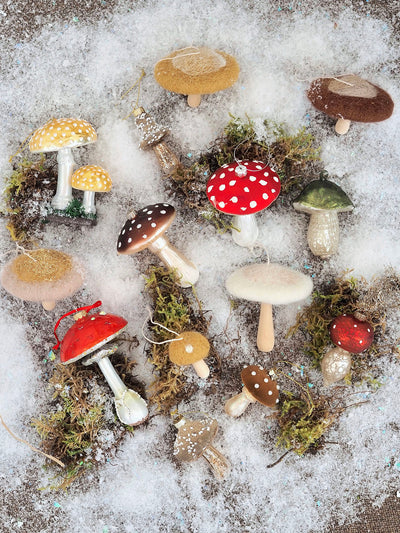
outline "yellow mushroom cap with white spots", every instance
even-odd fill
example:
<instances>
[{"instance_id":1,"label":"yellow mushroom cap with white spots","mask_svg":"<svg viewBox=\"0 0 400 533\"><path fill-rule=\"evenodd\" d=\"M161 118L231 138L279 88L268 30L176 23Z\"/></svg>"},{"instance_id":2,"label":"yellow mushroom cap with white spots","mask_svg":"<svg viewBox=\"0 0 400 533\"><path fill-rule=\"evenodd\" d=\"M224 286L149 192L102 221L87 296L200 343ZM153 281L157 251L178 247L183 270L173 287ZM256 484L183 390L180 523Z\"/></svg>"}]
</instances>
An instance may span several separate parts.
<instances>
[{"instance_id":1,"label":"yellow mushroom cap with white spots","mask_svg":"<svg viewBox=\"0 0 400 533\"><path fill-rule=\"evenodd\" d=\"M107 171L101 167L96 165L88 165L79 168L72 176L72 187L76 189L84 191L103 192L107 192L111 190L112 186L112 181Z\"/></svg>"},{"instance_id":2,"label":"yellow mushroom cap with white spots","mask_svg":"<svg viewBox=\"0 0 400 533\"><path fill-rule=\"evenodd\" d=\"M49 121L43 126L37 129L33 134L29 142L29 148L31 152L46 152L57 151L66 148L72 148L89 144L97 140L97 135L93 126L87 121L73 118L61 118L59 119L53 119Z\"/></svg>"}]
</instances>

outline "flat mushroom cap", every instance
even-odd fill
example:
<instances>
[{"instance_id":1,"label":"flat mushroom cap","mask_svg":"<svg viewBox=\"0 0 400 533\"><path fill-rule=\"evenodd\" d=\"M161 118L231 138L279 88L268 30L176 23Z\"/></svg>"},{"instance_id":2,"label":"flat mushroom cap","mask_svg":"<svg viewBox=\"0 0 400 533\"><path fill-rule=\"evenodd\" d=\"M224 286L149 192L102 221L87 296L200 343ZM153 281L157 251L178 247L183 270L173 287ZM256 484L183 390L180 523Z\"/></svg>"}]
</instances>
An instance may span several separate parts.
<instances>
[{"instance_id":1,"label":"flat mushroom cap","mask_svg":"<svg viewBox=\"0 0 400 533\"><path fill-rule=\"evenodd\" d=\"M331 339L334 344L347 351L355 354L360 353L370 347L374 339L374 330L371 324L366 321L358 320L354 315L340 315L331 322L329 329Z\"/></svg>"},{"instance_id":2,"label":"flat mushroom cap","mask_svg":"<svg viewBox=\"0 0 400 533\"><path fill-rule=\"evenodd\" d=\"M59 119L53 119L49 121L43 126L37 129L33 134L29 142L29 148L31 152L46 152L57 151L66 148L72 148L89 144L97 140L97 136L96 132L91 124L84 120L72 118L63 118Z\"/></svg>"},{"instance_id":3,"label":"flat mushroom cap","mask_svg":"<svg viewBox=\"0 0 400 533\"><path fill-rule=\"evenodd\" d=\"M259 402L268 407L274 407L279 401L279 385L277 385L276 381L271 379L271 378L266 370L258 365L245 366L241 373L241 377L243 384L251 395Z\"/></svg>"},{"instance_id":4,"label":"flat mushroom cap","mask_svg":"<svg viewBox=\"0 0 400 533\"><path fill-rule=\"evenodd\" d=\"M177 459L184 461L192 461L198 459L202 454L205 448L211 444L218 430L218 425L215 419L208 419L203 420L186 420L186 422L183 426L179 427L178 433L174 445L174 454Z\"/></svg>"},{"instance_id":5,"label":"flat mushroom cap","mask_svg":"<svg viewBox=\"0 0 400 533\"><path fill-rule=\"evenodd\" d=\"M201 334L195 331L185 331L179 335L184 339L182 340L175 340L169 344L169 357L172 362L180 366L192 364L205 358L209 355L210 345L208 339ZM186 348L189 344L193 351L187 351Z\"/></svg>"},{"instance_id":6,"label":"flat mushroom cap","mask_svg":"<svg viewBox=\"0 0 400 533\"><path fill-rule=\"evenodd\" d=\"M247 265L233 272L226 280L226 287L230 294L236 297L243 298L247 300L276 305L290 304L304 299L310 295L312 291L313 285L311 278L293 269L274 263L260 263Z\"/></svg>"},{"instance_id":7,"label":"flat mushroom cap","mask_svg":"<svg viewBox=\"0 0 400 533\"><path fill-rule=\"evenodd\" d=\"M207 195L209 200L216 209L227 214L234 215L248 215L256 213L266 208L273 203L280 193L281 185L279 177L272 169L260 161L236 161L232 163L224 165L217 170L210 178L207 184Z\"/></svg>"},{"instance_id":8,"label":"flat mushroom cap","mask_svg":"<svg viewBox=\"0 0 400 533\"><path fill-rule=\"evenodd\" d=\"M211 49L204 47L188 47L173 52L156 63L154 73L157 82L164 88L169 91L185 95L198 94L210 94L227 88L231 86L237 81L239 74L239 65L234 57L221 51Z\"/></svg>"},{"instance_id":9,"label":"flat mushroom cap","mask_svg":"<svg viewBox=\"0 0 400 533\"><path fill-rule=\"evenodd\" d=\"M83 280L82 268L74 258L66 253L51 249L37 249L25 254L21 254L5 265L1 274L1 285L12 295L27 301L41 302L46 301L57 301L72 295L82 286Z\"/></svg>"},{"instance_id":10,"label":"flat mushroom cap","mask_svg":"<svg viewBox=\"0 0 400 533\"><path fill-rule=\"evenodd\" d=\"M150 244L159 238L169 227L172 223L175 217L175 210L172 205L165 203L158 203L160 204L149 205L137 212L132 218L127 220L119 235L117 243L117 252L120 254L133 254L144 249Z\"/></svg>"},{"instance_id":11,"label":"flat mushroom cap","mask_svg":"<svg viewBox=\"0 0 400 533\"><path fill-rule=\"evenodd\" d=\"M76 189L84 191L103 192L107 192L111 190L112 186L112 181L107 171L101 167L96 165L87 165L76 170L72 176L72 187Z\"/></svg>"},{"instance_id":12,"label":"flat mushroom cap","mask_svg":"<svg viewBox=\"0 0 400 533\"><path fill-rule=\"evenodd\" d=\"M332 118L341 118L358 122L376 122L385 120L389 118L393 111L394 105L393 101L388 93L382 89L359 77L353 74L336 77L338 78L318 78L312 82L308 91L307 95L312 104L319 110L325 113Z\"/></svg>"},{"instance_id":13,"label":"flat mushroom cap","mask_svg":"<svg viewBox=\"0 0 400 533\"><path fill-rule=\"evenodd\" d=\"M318 179L310 182L303 190L293 203L294 208L298 211L310 213L321 210L326 211L332 211L343 212L350 211L355 207L344 191L337 184L325 179Z\"/></svg>"}]
</instances>

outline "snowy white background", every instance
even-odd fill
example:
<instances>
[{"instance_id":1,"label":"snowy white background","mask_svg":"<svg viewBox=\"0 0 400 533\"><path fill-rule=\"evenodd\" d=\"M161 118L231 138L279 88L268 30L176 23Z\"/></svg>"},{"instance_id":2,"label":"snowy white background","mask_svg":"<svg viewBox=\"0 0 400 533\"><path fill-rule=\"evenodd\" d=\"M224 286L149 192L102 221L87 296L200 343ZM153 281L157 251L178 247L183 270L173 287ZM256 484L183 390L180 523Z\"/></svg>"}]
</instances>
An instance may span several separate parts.
<instances>
[{"instance_id":1,"label":"snowy white background","mask_svg":"<svg viewBox=\"0 0 400 533\"><path fill-rule=\"evenodd\" d=\"M130 209L169 199L154 154L138 150L139 137L132 119L124 120L136 98L121 100L121 94L136 81L143 66L147 74L142 83L140 103L162 124L171 128L171 140L185 158L190 152L192 160L219 135L231 114L260 122L266 118L285 123L294 130L304 125L310 126L320 145L323 165L356 204L353 213L341 217L341 249L336 256L310 270L305 267L315 263L306 245L307 216L275 207L259 216L262 242L273 260L314 275L315 287L349 268L358 276L381 275L386 265L399 266L399 153L400 137L398 73L394 70L399 51L390 24L357 10L343 9L334 17L314 3L280 10L276 2L199 1L172 1L123 6L106 21L54 23L26 40L2 39L0 51L2 79L0 89L1 99L0 176L7 176L12 171L8 159L26 137L51 117L82 117L96 126L99 142L74 153L77 164L100 164L110 172L114 185L112 191L97 200L99 222L96 228L47 227L42 244L76 254L86 264L87 276L81 304L101 299L104 309L129 319L129 331L142 341L135 355L139 377L149 385L153 377L145 356L141 330L148 304L140 262L134 257L116 256L116 239ZM382 368L385 384L366 404L345 414L329 439L342 443L307 458L291 456L272 469L265 469L282 452L274 447L276 428L265 420L262 406L253 405L236 421L223 413L224 390L211 399L198 393L185 408L206 411L219 421L220 430L215 443L232 462L231 476L218 484L203 461L176 467L168 440L169 420L158 416L123 444L116 458L65 494L40 492L47 476L41 470L42 460L0 428L0 497L27 493L26 506L2 516L1 531L86 532L95 533L160 531L205 533L254 531L289 532L323 531L334 517L340 522L358 515L360 498L366 497L378 504L397 489L400 457L398 422L398 365L387 362ZM2 290L0 329L0 413L13 431L36 444L39 440L28 421L45 410L48 393L35 363L45 356L52 343L52 329L57 317L71 308L66 300L47 316L48 331L37 333L48 341L42 353L33 353L26 340L27 325L22 310L19 319L9 317L9 308L21 305ZM256 260L250 252L233 244L230 235L218 235L210 225L190 227L179 213L168 234L171 241L198 265L201 274L196 290L206 309L214 313L209 334L214 335L223 362L229 351L222 335L231 308L223 281L235 267ZM166 93L151 76L155 62L170 51L192 44L205 45L234 54L242 70L234 88L204 98L199 108L190 110L183 97ZM305 95L308 84L317 76L356 73L387 90L395 102L395 112L388 121L372 125L353 124L345 138L334 135L332 123L312 109ZM266 363L282 358L277 349L269 355L257 353L255 339L243 337L240 350L222 368L228 373L231 364ZM294 319L298 307L275 308L277 335L281 339ZM0 229L3 264L13 247L3 221ZM389 316L391 339L398 337L398 316ZM230 320L228 334L234 337L241 324L234 315ZM320 377L314 372L312 381L320 387Z\"/></svg>"}]
</instances>

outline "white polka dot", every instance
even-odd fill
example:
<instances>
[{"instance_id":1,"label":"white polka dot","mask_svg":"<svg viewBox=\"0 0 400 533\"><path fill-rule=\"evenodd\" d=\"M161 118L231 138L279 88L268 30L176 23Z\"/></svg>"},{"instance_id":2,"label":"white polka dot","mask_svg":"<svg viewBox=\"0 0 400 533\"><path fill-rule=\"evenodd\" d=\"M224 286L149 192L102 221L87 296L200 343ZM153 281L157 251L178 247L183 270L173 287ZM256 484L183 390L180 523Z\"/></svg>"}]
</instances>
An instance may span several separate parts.
<instances>
[{"instance_id":1,"label":"white polka dot","mask_svg":"<svg viewBox=\"0 0 400 533\"><path fill-rule=\"evenodd\" d=\"M254 176L250 176L249 179L252 183L253 182L257 180L258 179Z\"/></svg>"},{"instance_id":2,"label":"white polka dot","mask_svg":"<svg viewBox=\"0 0 400 533\"><path fill-rule=\"evenodd\" d=\"M236 180L231 180L230 182L229 180L229 185L232 186L234 186L236 184Z\"/></svg>"},{"instance_id":3,"label":"white polka dot","mask_svg":"<svg viewBox=\"0 0 400 533\"><path fill-rule=\"evenodd\" d=\"M225 173L220 173L222 174L218 177L221 179L223 179L225 177Z\"/></svg>"},{"instance_id":4,"label":"white polka dot","mask_svg":"<svg viewBox=\"0 0 400 533\"><path fill-rule=\"evenodd\" d=\"M272 395L272 391L270 389L268 392L268 395Z\"/></svg>"},{"instance_id":5,"label":"white polka dot","mask_svg":"<svg viewBox=\"0 0 400 533\"><path fill-rule=\"evenodd\" d=\"M128 238L128 243L131 243L132 242L132 238Z\"/></svg>"},{"instance_id":6,"label":"white polka dot","mask_svg":"<svg viewBox=\"0 0 400 533\"><path fill-rule=\"evenodd\" d=\"M247 209L247 207L242 207L240 208L242 211L246 211Z\"/></svg>"},{"instance_id":7,"label":"white polka dot","mask_svg":"<svg viewBox=\"0 0 400 533\"><path fill-rule=\"evenodd\" d=\"M238 198L235 196L230 199L231 202L236 203L238 202Z\"/></svg>"},{"instance_id":8,"label":"white polka dot","mask_svg":"<svg viewBox=\"0 0 400 533\"><path fill-rule=\"evenodd\" d=\"M214 186L212 185L208 187L207 191L210 192L212 191L210 190L212 190Z\"/></svg>"},{"instance_id":9,"label":"white polka dot","mask_svg":"<svg viewBox=\"0 0 400 533\"><path fill-rule=\"evenodd\" d=\"M255 388L257 389L261 386L259 384L255 384L254 387Z\"/></svg>"},{"instance_id":10,"label":"white polka dot","mask_svg":"<svg viewBox=\"0 0 400 533\"><path fill-rule=\"evenodd\" d=\"M221 191L225 190L226 186L224 184L219 186L219 190Z\"/></svg>"},{"instance_id":11,"label":"white polka dot","mask_svg":"<svg viewBox=\"0 0 400 533\"><path fill-rule=\"evenodd\" d=\"M259 184L263 186L267 185L267 182L265 180L261 180L260 179Z\"/></svg>"},{"instance_id":12,"label":"white polka dot","mask_svg":"<svg viewBox=\"0 0 400 533\"><path fill-rule=\"evenodd\" d=\"M160 214L164 214L162 215L166 214L166 211L165 210L161 210L160 213Z\"/></svg>"},{"instance_id":13,"label":"white polka dot","mask_svg":"<svg viewBox=\"0 0 400 533\"><path fill-rule=\"evenodd\" d=\"M264 176L268 177L269 175L270 174L266 171L265 173L264 171Z\"/></svg>"},{"instance_id":14,"label":"white polka dot","mask_svg":"<svg viewBox=\"0 0 400 533\"><path fill-rule=\"evenodd\" d=\"M244 187L243 191L244 190L246 192L250 192L250 191L248 187Z\"/></svg>"},{"instance_id":15,"label":"white polka dot","mask_svg":"<svg viewBox=\"0 0 400 533\"><path fill-rule=\"evenodd\" d=\"M137 225L137 229L139 229L143 226L140 224L139 224Z\"/></svg>"},{"instance_id":16,"label":"white polka dot","mask_svg":"<svg viewBox=\"0 0 400 533\"><path fill-rule=\"evenodd\" d=\"M279 182L279 180L280 182L279 177L275 176L273 177L274 181Z\"/></svg>"},{"instance_id":17,"label":"white polka dot","mask_svg":"<svg viewBox=\"0 0 400 533\"><path fill-rule=\"evenodd\" d=\"M332 329L335 329L336 328L336 324L335 323L332 327Z\"/></svg>"},{"instance_id":18,"label":"white polka dot","mask_svg":"<svg viewBox=\"0 0 400 533\"><path fill-rule=\"evenodd\" d=\"M259 165L256 165L256 169L261 170L263 167Z\"/></svg>"},{"instance_id":19,"label":"white polka dot","mask_svg":"<svg viewBox=\"0 0 400 533\"><path fill-rule=\"evenodd\" d=\"M251 375L255 376L256 375L256 371L252 371L251 374Z\"/></svg>"},{"instance_id":20,"label":"white polka dot","mask_svg":"<svg viewBox=\"0 0 400 533\"><path fill-rule=\"evenodd\" d=\"M147 237L147 235L145 234L141 237L144 239L148 238Z\"/></svg>"},{"instance_id":21,"label":"white polka dot","mask_svg":"<svg viewBox=\"0 0 400 533\"><path fill-rule=\"evenodd\" d=\"M362 344L363 342L363 340L360 340L359 343Z\"/></svg>"},{"instance_id":22,"label":"white polka dot","mask_svg":"<svg viewBox=\"0 0 400 533\"><path fill-rule=\"evenodd\" d=\"M263 193L262 198L265 200L267 200L269 197L267 193Z\"/></svg>"},{"instance_id":23,"label":"white polka dot","mask_svg":"<svg viewBox=\"0 0 400 533\"><path fill-rule=\"evenodd\" d=\"M152 222L151 225L153 228L156 227L156 223Z\"/></svg>"},{"instance_id":24,"label":"white polka dot","mask_svg":"<svg viewBox=\"0 0 400 533\"><path fill-rule=\"evenodd\" d=\"M356 328L357 328L357 324L354 324L353 327Z\"/></svg>"},{"instance_id":25,"label":"white polka dot","mask_svg":"<svg viewBox=\"0 0 400 533\"><path fill-rule=\"evenodd\" d=\"M263 382L264 381L266 383L268 383L269 379L268 381L268 378L264 378Z\"/></svg>"},{"instance_id":26,"label":"white polka dot","mask_svg":"<svg viewBox=\"0 0 400 533\"><path fill-rule=\"evenodd\" d=\"M255 201L251 201L250 203L250 207L253 208L255 208L257 206L257 202Z\"/></svg>"},{"instance_id":27,"label":"white polka dot","mask_svg":"<svg viewBox=\"0 0 400 533\"><path fill-rule=\"evenodd\" d=\"M271 192L274 193L277 191L275 189L271 189Z\"/></svg>"},{"instance_id":28,"label":"white polka dot","mask_svg":"<svg viewBox=\"0 0 400 533\"><path fill-rule=\"evenodd\" d=\"M336 344L341 345L341 341L337 341L339 342Z\"/></svg>"},{"instance_id":29,"label":"white polka dot","mask_svg":"<svg viewBox=\"0 0 400 533\"><path fill-rule=\"evenodd\" d=\"M224 208L226 204L224 202L220 202L218 203L219 207Z\"/></svg>"},{"instance_id":30,"label":"white polka dot","mask_svg":"<svg viewBox=\"0 0 400 533\"><path fill-rule=\"evenodd\" d=\"M213 180L216 176L216 174L213 174L210 178L210 180Z\"/></svg>"}]
</instances>

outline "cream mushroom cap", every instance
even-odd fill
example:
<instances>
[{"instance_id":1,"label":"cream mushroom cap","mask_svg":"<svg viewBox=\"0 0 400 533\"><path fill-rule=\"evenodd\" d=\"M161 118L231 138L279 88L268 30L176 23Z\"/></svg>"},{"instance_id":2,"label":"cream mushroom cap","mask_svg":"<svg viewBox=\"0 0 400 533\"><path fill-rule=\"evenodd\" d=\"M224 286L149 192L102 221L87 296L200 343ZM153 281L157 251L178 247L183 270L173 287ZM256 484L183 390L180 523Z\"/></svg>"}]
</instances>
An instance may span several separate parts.
<instances>
[{"instance_id":1,"label":"cream mushroom cap","mask_svg":"<svg viewBox=\"0 0 400 533\"><path fill-rule=\"evenodd\" d=\"M93 126L88 122L84 120L73 118L61 118L59 119L52 119L34 132L29 142L29 148L31 152L46 152L57 151L66 148L72 148L89 144L97 140L97 135Z\"/></svg>"},{"instance_id":2,"label":"cream mushroom cap","mask_svg":"<svg viewBox=\"0 0 400 533\"><path fill-rule=\"evenodd\" d=\"M111 190L112 186L112 181L107 171L101 167L96 165L87 165L79 168L72 176L72 187L76 189L84 191L103 192L107 192Z\"/></svg>"}]
</instances>

